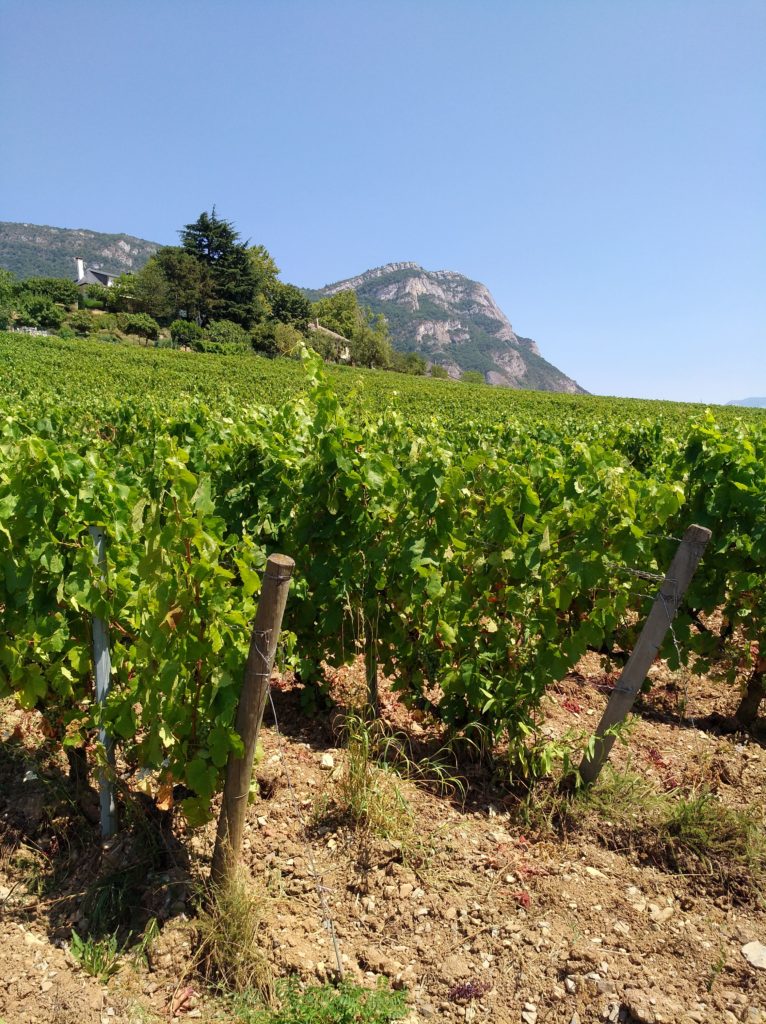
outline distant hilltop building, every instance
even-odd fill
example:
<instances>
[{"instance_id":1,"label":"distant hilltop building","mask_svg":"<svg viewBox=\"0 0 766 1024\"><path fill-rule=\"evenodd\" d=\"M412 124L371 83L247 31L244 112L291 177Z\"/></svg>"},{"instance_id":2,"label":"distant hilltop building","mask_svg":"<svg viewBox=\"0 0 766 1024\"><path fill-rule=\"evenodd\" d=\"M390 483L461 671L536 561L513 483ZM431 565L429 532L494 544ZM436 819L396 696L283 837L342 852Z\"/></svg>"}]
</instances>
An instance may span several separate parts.
<instances>
[{"instance_id":1,"label":"distant hilltop building","mask_svg":"<svg viewBox=\"0 0 766 1024\"><path fill-rule=\"evenodd\" d=\"M77 269L76 283L78 287L82 287L95 284L110 287L114 284L118 274L99 269L86 268L84 261L82 257L76 257L76 271Z\"/></svg>"}]
</instances>

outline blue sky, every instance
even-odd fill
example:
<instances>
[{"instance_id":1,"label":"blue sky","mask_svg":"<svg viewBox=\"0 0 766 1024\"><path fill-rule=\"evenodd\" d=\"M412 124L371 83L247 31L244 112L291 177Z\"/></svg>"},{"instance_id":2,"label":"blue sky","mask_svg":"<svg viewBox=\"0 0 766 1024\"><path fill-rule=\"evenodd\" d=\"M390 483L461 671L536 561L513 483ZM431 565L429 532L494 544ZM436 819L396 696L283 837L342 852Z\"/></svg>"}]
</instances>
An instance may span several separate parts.
<instances>
[{"instance_id":1,"label":"blue sky","mask_svg":"<svg viewBox=\"0 0 766 1024\"><path fill-rule=\"evenodd\" d=\"M214 204L249 240L267 245L288 281L315 287L390 261L415 260L430 269L454 269L487 284L519 333L536 338L545 356L595 393L720 402L766 392L766 4L761 0L607 0L403 0L339 2L328 0L101 0L86 7L43 0L4 0L0 11L0 219L130 233L164 243L175 243L177 229Z\"/></svg>"}]
</instances>

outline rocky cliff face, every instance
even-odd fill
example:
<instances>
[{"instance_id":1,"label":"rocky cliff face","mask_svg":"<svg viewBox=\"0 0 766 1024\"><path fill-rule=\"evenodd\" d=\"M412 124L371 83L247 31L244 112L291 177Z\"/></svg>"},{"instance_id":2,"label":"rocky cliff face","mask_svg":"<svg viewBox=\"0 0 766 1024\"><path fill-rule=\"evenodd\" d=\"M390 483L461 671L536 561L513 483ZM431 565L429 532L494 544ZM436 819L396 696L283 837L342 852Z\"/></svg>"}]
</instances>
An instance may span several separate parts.
<instances>
[{"instance_id":1,"label":"rocky cliff face","mask_svg":"<svg viewBox=\"0 0 766 1024\"><path fill-rule=\"evenodd\" d=\"M428 271L415 263L403 262L390 264L325 287L317 294L330 295L349 288L355 290L361 302L388 317L394 347L404 351L417 351L430 362L443 365L453 377L465 370L479 370L490 383L512 387L580 393L584 390L573 380L543 359L536 343L515 333L510 322L484 285L451 271Z\"/></svg>"}]
</instances>

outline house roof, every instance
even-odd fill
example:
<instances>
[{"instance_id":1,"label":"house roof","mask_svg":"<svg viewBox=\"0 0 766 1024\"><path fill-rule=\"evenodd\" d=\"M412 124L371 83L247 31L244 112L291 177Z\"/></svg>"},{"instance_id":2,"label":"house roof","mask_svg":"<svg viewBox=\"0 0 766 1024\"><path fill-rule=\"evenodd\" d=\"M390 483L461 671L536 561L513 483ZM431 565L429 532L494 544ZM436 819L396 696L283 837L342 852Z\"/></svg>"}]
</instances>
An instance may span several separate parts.
<instances>
[{"instance_id":1,"label":"house roof","mask_svg":"<svg viewBox=\"0 0 766 1024\"><path fill-rule=\"evenodd\" d=\"M114 279L119 275L118 273L97 269L86 268L82 277L78 278L76 282L78 285L95 284L107 285L110 279Z\"/></svg>"}]
</instances>

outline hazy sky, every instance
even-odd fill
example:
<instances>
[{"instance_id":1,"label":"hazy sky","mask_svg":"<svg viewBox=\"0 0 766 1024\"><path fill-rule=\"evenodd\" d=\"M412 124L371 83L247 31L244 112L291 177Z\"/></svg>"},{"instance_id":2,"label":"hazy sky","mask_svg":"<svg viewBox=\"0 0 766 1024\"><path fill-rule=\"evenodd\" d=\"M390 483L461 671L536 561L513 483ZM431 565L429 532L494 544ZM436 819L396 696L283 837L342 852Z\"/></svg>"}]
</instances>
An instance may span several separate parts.
<instances>
[{"instance_id":1,"label":"hazy sky","mask_svg":"<svg viewBox=\"0 0 766 1024\"><path fill-rule=\"evenodd\" d=\"M594 393L715 401L766 394L766 2L762 0L560 0L206 0L100 0L90 3L3 0L0 4L0 219L127 233L174 244L178 228L214 204L249 240L267 245L288 281L315 287L391 261L413 260L430 269L453 269L486 283L518 332L535 338L546 357Z\"/></svg>"}]
</instances>

